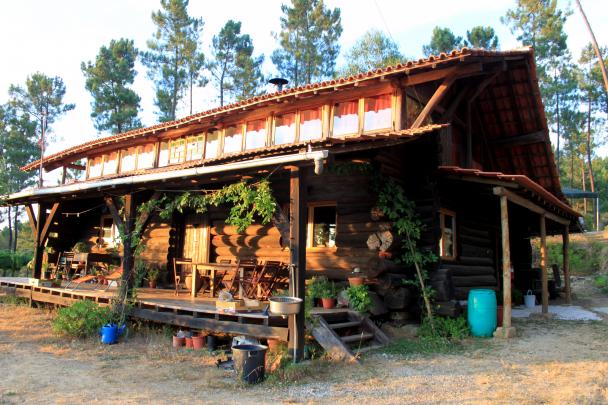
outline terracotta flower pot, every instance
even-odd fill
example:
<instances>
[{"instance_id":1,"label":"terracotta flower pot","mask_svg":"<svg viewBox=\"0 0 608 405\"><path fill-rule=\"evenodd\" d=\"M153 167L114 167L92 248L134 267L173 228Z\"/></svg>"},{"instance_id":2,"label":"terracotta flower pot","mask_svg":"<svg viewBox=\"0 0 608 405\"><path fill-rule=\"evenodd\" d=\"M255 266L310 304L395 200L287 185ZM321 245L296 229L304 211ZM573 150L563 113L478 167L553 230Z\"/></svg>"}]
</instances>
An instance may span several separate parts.
<instances>
[{"instance_id":1,"label":"terracotta flower pot","mask_svg":"<svg viewBox=\"0 0 608 405\"><path fill-rule=\"evenodd\" d=\"M336 304L336 299L334 298L321 298L323 308L326 309L330 309L335 308Z\"/></svg>"},{"instance_id":2,"label":"terracotta flower pot","mask_svg":"<svg viewBox=\"0 0 608 405\"><path fill-rule=\"evenodd\" d=\"M201 276L197 273L196 284L196 293L198 293L202 287L203 285L203 280ZM192 277L193 276L189 275L185 277L184 281L187 289L191 291L192 289Z\"/></svg>"},{"instance_id":3,"label":"terracotta flower pot","mask_svg":"<svg viewBox=\"0 0 608 405\"><path fill-rule=\"evenodd\" d=\"M156 288L157 286L157 281L155 280L149 280L148 283L149 288Z\"/></svg>"},{"instance_id":4,"label":"terracotta flower pot","mask_svg":"<svg viewBox=\"0 0 608 405\"><path fill-rule=\"evenodd\" d=\"M196 350L200 350L203 348L204 344L204 336L194 336L191 338L193 350L194 349Z\"/></svg>"},{"instance_id":5,"label":"terracotta flower pot","mask_svg":"<svg viewBox=\"0 0 608 405\"><path fill-rule=\"evenodd\" d=\"M191 337L186 337L185 340L185 344L186 348L193 348L193 338Z\"/></svg>"},{"instance_id":6,"label":"terracotta flower pot","mask_svg":"<svg viewBox=\"0 0 608 405\"><path fill-rule=\"evenodd\" d=\"M176 348L183 346L184 346L185 342L185 338L183 337L181 337L173 336L173 347Z\"/></svg>"},{"instance_id":7,"label":"terracotta flower pot","mask_svg":"<svg viewBox=\"0 0 608 405\"><path fill-rule=\"evenodd\" d=\"M267 343L268 349L270 352L274 352L278 351L281 345L281 341L279 339L275 339L269 338L271 339L267 339Z\"/></svg>"},{"instance_id":8,"label":"terracotta flower pot","mask_svg":"<svg viewBox=\"0 0 608 405\"><path fill-rule=\"evenodd\" d=\"M365 280L363 277L357 276L353 276L355 277L350 277L348 278L349 284L350 286L354 286L363 285Z\"/></svg>"}]
</instances>

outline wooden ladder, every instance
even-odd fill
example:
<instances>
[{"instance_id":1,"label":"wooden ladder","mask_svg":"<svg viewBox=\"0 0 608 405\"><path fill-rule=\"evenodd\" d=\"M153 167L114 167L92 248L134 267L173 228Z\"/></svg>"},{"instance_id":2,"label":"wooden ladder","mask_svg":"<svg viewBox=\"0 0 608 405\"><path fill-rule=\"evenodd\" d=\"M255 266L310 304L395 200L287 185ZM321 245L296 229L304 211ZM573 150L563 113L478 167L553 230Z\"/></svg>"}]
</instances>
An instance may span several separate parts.
<instances>
[{"instance_id":1,"label":"wooden ladder","mask_svg":"<svg viewBox=\"0 0 608 405\"><path fill-rule=\"evenodd\" d=\"M348 309L336 309L330 310L314 309L311 314L313 319L309 326L313 335L317 341L326 351L332 359L352 361L357 361L358 355L373 349L379 348L389 343L389 338L369 319L360 315L356 312Z\"/></svg>"}]
</instances>

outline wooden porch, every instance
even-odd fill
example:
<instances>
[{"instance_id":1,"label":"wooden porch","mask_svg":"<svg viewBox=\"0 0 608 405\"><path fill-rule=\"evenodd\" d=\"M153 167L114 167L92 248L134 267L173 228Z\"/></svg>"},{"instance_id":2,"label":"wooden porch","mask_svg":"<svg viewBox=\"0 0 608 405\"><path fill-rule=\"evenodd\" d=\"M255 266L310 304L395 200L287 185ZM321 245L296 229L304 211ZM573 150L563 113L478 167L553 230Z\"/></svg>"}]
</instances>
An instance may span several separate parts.
<instances>
[{"instance_id":1,"label":"wooden porch","mask_svg":"<svg viewBox=\"0 0 608 405\"><path fill-rule=\"evenodd\" d=\"M188 328L212 331L218 333L241 334L264 338L272 338L288 341L287 320L279 316L269 315L260 310L231 312L217 309L215 305L216 298L202 297L194 298L188 294L175 295L173 290L140 288L137 295L136 306L131 314L133 318ZM37 302L62 306L68 306L79 300L90 300L102 305L110 305L111 301L115 296L115 289L111 288L106 291L84 287L80 287L75 290L63 288L30 285L28 278L0 277L0 295L10 295L28 299L32 303Z\"/></svg>"}]
</instances>

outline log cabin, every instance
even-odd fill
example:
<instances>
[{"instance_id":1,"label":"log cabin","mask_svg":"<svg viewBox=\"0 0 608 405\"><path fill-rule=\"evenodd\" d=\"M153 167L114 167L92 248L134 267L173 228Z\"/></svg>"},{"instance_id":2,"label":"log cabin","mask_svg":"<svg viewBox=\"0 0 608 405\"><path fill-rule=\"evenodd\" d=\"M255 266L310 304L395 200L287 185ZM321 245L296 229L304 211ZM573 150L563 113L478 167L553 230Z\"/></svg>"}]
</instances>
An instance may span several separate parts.
<instances>
[{"instance_id":1,"label":"log cabin","mask_svg":"<svg viewBox=\"0 0 608 405\"><path fill-rule=\"evenodd\" d=\"M340 165L366 163L403 186L424 226L420 246L435 253L438 259L428 270L439 284L451 286L441 289L439 301L465 300L471 288L489 288L502 292L504 307L504 335L510 335L511 285L532 269L531 237L541 237L541 279L543 312L548 311L546 234L564 235L564 270L568 297L568 234L577 226L579 214L570 207L562 193L537 80L533 49L526 48L504 51L463 49L337 79L281 90L164 123L86 142L28 164L23 170L63 170L62 184L24 190L7 197L8 203L25 205L37 240L33 276L40 279L44 246L51 246L58 252L69 250L77 241L85 241L93 253L115 248L118 221L127 234L137 221L148 223L142 236L145 247L140 258L164 266L165 281L172 282L170 263L175 257L188 257L211 263L247 257L292 263L291 294L304 298L304 279L321 273L332 279L345 279L357 267L377 281L372 287L390 310L403 311L407 301L400 293L400 282L408 271L385 259L395 243L389 222L373 214L377 198L370 190L370 176L360 172L340 173ZM243 179L270 178L276 201L289 218L286 233L271 224L254 224L241 233L224 223L227 207L216 207L203 214L183 212L165 221L154 215L138 218L137 205L163 194L214 189ZM133 253L127 243L121 252L124 269L132 267ZM64 175L68 169L83 170L83 179L69 183ZM116 211L118 197L124 198L121 216Z\"/></svg>"}]
</instances>

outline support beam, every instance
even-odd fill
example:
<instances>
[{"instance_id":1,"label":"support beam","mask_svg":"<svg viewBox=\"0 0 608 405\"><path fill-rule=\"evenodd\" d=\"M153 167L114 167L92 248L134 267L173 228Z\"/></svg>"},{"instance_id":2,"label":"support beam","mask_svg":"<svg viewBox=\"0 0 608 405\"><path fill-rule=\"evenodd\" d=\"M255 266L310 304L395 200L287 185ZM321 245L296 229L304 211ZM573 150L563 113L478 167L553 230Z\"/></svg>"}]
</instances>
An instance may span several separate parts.
<instances>
[{"instance_id":1,"label":"support beam","mask_svg":"<svg viewBox=\"0 0 608 405\"><path fill-rule=\"evenodd\" d=\"M29 220L30 227L32 231L32 235L36 235L37 231L37 221L33 211L33 207L29 204L28 204L26 205L25 206L25 210Z\"/></svg>"},{"instance_id":2,"label":"support beam","mask_svg":"<svg viewBox=\"0 0 608 405\"><path fill-rule=\"evenodd\" d=\"M503 296L503 323L502 327L497 329L495 336L500 337L509 338L515 336L515 330L511 323L512 304L511 295L511 267L510 250L508 206L508 201L506 196L502 195L500 199L501 236L502 246L502 254Z\"/></svg>"},{"instance_id":3,"label":"support beam","mask_svg":"<svg viewBox=\"0 0 608 405\"><path fill-rule=\"evenodd\" d=\"M124 230L123 243L123 254L122 263L123 273L122 277L124 283L125 281L130 288L133 281L132 272L134 261L132 242L132 235L134 230L136 206L133 194L127 194L124 198L124 225L122 229Z\"/></svg>"},{"instance_id":4,"label":"support beam","mask_svg":"<svg viewBox=\"0 0 608 405\"><path fill-rule=\"evenodd\" d=\"M60 204L58 203L54 203L50 211L50 212L46 218L45 221L43 228L41 232L40 240L39 242L41 247L45 247L44 246L48 238L49 230L52 223L60 206Z\"/></svg>"},{"instance_id":5,"label":"support beam","mask_svg":"<svg viewBox=\"0 0 608 405\"><path fill-rule=\"evenodd\" d=\"M570 220L567 219L554 214L547 211L543 208L524 198L508 190L503 187L494 187L494 195L504 195L512 202L540 215L542 215L551 220L562 225L567 226L570 224Z\"/></svg>"},{"instance_id":6,"label":"support beam","mask_svg":"<svg viewBox=\"0 0 608 405\"><path fill-rule=\"evenodd\" d=\"M290 262L292 270L290 276L290 295L305 300L306 245L306 222L307 214L306 210L305 179L304 169L295 167L291 169L290 176ZM305 327L304 306L304 301L301 306L300 311L297 315L289 317L289 339L288 346L289 352L293 357L296 362L302 361L304 352L304 335Z\"/></svg>"},{"instance_id":7,"label":"support beam","mask_svg":"<svg viewBox=\"0 0 608 405\"><path fill-rule=\"evenodd\" d=\"M424 107L422 111L416 119L412 125L411 129L415 129L420 127L435 109L451 87L457 78L457 76L454 72L454 74L447 76L439 86L433 95Z\"/></svg>"},{"instance_id":8,"label":"support beam","mask_svg":"<svg viewBox=\"0 0 608 405\"><path fill-rule=\"evenodd\" d=\"M532 133L494 140L490 142L494 146L499 146L510 147L531 144L535 143L546 142L547 138L545 131L541 130Z\"/></svg>"},{"instance_id":9,"label":"support beam","mask_svg":"<svg viewBox=\"0 0 608 405\"><path fill-rule=\"evenodd\" d=\"M435 69L420 73L414 74L405 78L402 83L405 86L414 86L420 84L444 79L449 76L456 75L460 77L464 77L481 73L483 72L483 67L481 63L474 63L463 66L457 65L449 68L439 69Z\"/></svg>"},{"instance_id":10,"label":"support beam","mask_svg":"<svg viewBox=\"0 0 608 405\"><path fill-rule=\"evenodd\" d=\"M546 222L545 215L540 215L540 236L541 240L540 247L540 263L541 273L542 295L542 313L547 316L548 312L548 286L547 263L547 257L546 234Z\"/></svg>"},{"instance_id":11,"label":"support beam","mask_svg":"<svg viewBox=\"0 0 608 405\"><path fill-rule=\"evenodd\" d=\"M135 226L136 229L140 229L141 231L140 237L141 236L142 236L145 229L150 218L151 214L151 212L147 211L145 211L138 217ZM161 196L161 192L155 191L149 200L150 202L159 200Z\"/></svg>"},{"instance_id":12,"label":"support beam","mask_svg":"<svg viewBox=\"0 0 608 405\"><path fill-rule=\"evenodd\" d=\"M569 241L569 230L568 226L565 226L562 235L563 247L563 264L564 282L564 286L566 297L566 303L571 305L572 301L571 293L570 276Z\"/></svg>"},{"instance_id":13,"label":"support beam","mask_svg":"<svg viewBox=\"0 0 608 405\"><path fill-rule=\"evenodd\" d=\"M120 229L124 227L123 221L120 215L116 204L112 196L105 196L104 199L105 203L109 210L114 222L116 226Z\"/></svg>"},{"instance_id":14,"label":"support beam","mask_svg":"<svg viewBox=\"0 0 608 405\"><path fill-rule=\"evenodd\" d=\"M32 278L36 278L40 279L42 275L42 264L43 252L44 248L41 243L42 237L42 229L43 225L46 221L46 214L47 204L40 202L38 205L38 211L36 227L36 231L34 235L35 241L32 274Z\"/></svg>"}]
</instances>

